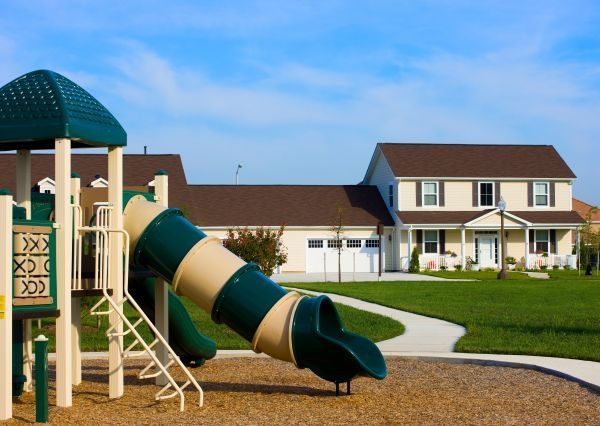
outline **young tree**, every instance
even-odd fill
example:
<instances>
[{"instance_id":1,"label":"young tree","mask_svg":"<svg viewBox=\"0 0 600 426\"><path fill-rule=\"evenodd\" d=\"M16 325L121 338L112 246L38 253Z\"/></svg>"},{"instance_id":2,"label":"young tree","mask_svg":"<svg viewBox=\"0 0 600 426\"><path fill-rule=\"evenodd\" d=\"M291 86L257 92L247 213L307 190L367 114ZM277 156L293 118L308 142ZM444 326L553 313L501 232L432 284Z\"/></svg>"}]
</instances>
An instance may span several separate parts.
<instances>
[{"instance_id":1,"label":"young tree","mask_svg":"<svg viewBox=\"0 0 600 426\"><path fill-rule=\"evenodd\" d=\"M592 260L591 257L595 254L597 263L599 261L600 241L600 230L595 230L592 225L593 217L592 219L593 214L597 212L597 208L592 206L586 215L586 221L580 231L580 267L585 269Z\"/></svg>"},{"instance_id":2,"label":"young tree","mask_svg":"<svg viewBox=\"0 0 600 426\"><path fill-rule=\"evenodd\" d=\"M276 268L284 264L287 260L287 251L281 240L284 230L284 224L276 231L261 226L252 231L246 227L243 228L239 227L227 230L227 237L223 244L226 248L247 262L253 262L257 264L265 275L271 276Z\"/></svg>"},{"instance_id":3,"label":"young tree","mask_svg":"<svg viewBox=\"0 0 600 426\"><path fill-rule=\"evenodd\" d=\"M341 265L342 243L342 239L344 231L344 209L338 206L335 216L334 216L330 230L334 235L335 246L337 250L338 254L338 282L342 283L341 282Z\"/></svg>"},{"instance_id":4,"label":"young tree","mask_svg":"<svg viewBox=\"0 0 600 426\"><path fill-rule=\"evenodd\" d=\"M417 247L415 246L412 251L410 259L409 270L410 273L420 273L419 254Z\"/></svg>"}]
</instances>

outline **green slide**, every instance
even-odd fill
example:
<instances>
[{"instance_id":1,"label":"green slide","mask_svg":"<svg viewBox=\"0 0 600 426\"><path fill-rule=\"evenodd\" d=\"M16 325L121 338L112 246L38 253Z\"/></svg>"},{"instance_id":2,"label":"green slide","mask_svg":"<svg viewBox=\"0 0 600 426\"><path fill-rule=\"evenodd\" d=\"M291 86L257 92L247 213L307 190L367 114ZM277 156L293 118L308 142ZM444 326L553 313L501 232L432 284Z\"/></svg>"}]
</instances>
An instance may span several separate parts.
<instances>
[{"instance_id":1,"label":"green slide","mask_svg":"<svg viewBox=\"0 0 600 426\"><path fill-rule=\"evenodd\" d=\"M207 337L201 334L192 320L179 297L169 288L168 302L169 316L169 344L178 355L184 364L191 367L197 367L203 365L206 360L215 357L217 348L214 341ZM155 278L134 278L129 280L129 290L149 318L154 321L155 297Z\"/></svg>"}]
</instances>

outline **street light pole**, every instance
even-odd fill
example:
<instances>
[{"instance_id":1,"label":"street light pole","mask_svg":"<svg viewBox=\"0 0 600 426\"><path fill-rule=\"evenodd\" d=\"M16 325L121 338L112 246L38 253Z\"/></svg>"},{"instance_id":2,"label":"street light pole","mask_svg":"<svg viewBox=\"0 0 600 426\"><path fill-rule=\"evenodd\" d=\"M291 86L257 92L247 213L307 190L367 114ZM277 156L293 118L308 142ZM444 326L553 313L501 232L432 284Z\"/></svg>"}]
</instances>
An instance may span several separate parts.
<instances>
[{"instance_id":1,"label":"street light pole","mask_svg":"<svg viewBox=\"0 0 600 426\"><path fill-rule=\"evenodd\" d=\"M498 204L498 208L500 212L501 224L500 229L501 227L501 269L497 276L497 278L502 280L507 279L508 275L506 267L506 245L504 225L504 215L506 208L506 203L502 197L501 198Z\"/></svg>"},{"instance_id":2,"label":"street light pole","mask_svg":"<svg viewBox=\"0 0 600 426\"><path fill-rule=\"evenodd\" d=\"M241 163L240 165L239 163L237 166L235 177L235 184L238 185L238 179L239 171L242 167Z\"/></svg>"}]
</instances>

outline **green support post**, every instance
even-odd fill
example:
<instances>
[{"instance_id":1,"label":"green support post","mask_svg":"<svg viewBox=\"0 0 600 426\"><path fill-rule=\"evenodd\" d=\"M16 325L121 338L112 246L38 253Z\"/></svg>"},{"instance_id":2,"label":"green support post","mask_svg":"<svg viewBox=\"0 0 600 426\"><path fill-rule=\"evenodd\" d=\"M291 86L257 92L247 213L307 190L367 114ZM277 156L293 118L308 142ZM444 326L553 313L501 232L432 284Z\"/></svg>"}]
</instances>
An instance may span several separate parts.
<instances>
[{"instance_id":1,"label":"green support post","mask_svg":"<svg viewBox=\"0 0 600 426\"><path fill-rule=\"evenodd\" d=\"M48 423L49 412L48 405L48 340L45 336L41 335L35 339L35 376L36 382L35 386L36 390L36 423Z\"/></svg>"}]
</instances>

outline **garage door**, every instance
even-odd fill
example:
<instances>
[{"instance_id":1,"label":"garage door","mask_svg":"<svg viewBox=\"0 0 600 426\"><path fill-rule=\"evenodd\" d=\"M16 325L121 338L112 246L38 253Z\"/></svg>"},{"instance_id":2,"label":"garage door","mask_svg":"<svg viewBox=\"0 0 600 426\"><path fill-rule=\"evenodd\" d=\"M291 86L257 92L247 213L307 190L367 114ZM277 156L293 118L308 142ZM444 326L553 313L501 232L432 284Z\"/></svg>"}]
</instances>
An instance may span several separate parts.
<instances>
[{"instance_id":1,"label":"garage door","mask_svg":"<svg viewBox=\"0 0 600 426\"><path fill-rule=\"evenodd\" d=\"M306 273L322 272L331 273L338 271L338 244L341 243L341 268L342 272L378 272L379 252L379 240L376 238L349 238L343 240L311 238L307 239L306 258ZM383 251L381 260L385 259Z\"/></svg>"}]
</instances>

